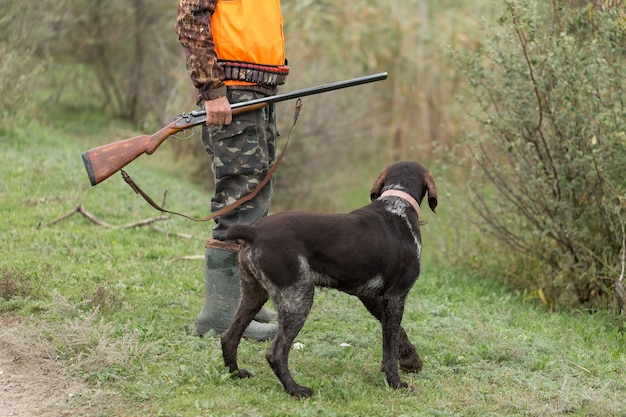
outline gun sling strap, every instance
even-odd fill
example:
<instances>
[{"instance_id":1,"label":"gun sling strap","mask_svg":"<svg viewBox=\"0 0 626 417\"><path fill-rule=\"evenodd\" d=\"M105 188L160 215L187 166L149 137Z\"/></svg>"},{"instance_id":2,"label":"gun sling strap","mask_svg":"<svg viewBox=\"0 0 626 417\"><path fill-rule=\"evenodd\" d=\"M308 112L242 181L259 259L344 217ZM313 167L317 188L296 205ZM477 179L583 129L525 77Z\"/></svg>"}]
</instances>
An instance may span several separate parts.
<instances>
[{"instance_id":1,"label":"gun sling strap","mask_svg":"<svg viewBox=\"0 0 626 417\"><path fill-rule=\"evenodd\" d=\"M268 171L261 181L249 194L245 195L233 203L228 205L206 217L201 219L196 218L174 211L168 210L160 206L148 195L140 188L137 184L124 170L120 170L122 176L124 180L135 192L143 197L146 202L158 211L183 217L193 221L202 222L211 220L215 218L226 214L245 203L253 199L258 193L270 180L277 169L283 158L290 140L292 131L297 121L302 106L301 99L296 99L293 122L289 130L288 136L281 152L275 162Z\"/></svg>"}]
</instances>

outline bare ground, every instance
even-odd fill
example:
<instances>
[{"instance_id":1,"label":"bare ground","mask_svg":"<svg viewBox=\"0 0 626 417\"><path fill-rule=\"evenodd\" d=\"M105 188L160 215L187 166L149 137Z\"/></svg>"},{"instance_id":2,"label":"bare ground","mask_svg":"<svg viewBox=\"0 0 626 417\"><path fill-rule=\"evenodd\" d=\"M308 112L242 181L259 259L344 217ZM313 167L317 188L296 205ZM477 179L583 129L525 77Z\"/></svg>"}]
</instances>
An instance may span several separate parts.
<instances>
[{"instance_id":1,"label":"bare ground","mask_svg":"<svg viewBox=\"0 0 626 417\"><path fill-rule=\"evenodd\" d=\"M70 376L67 370L67 364L55 357L42 339L40 331L30 325L23 323L19 317L10 316L0 316L0 417L29 417L105 415L115 414L114 409L119 409L121 399L116 393L92 387L80 378Z\"/></svg>"}]
</instances>

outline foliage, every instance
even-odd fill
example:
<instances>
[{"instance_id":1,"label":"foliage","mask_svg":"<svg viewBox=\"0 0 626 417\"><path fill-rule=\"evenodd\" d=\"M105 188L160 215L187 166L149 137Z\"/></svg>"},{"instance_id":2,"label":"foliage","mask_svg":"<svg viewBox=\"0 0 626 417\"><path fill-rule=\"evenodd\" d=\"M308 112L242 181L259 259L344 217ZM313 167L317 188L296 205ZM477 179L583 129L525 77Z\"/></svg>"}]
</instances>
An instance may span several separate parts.
<instances>
[{"instance_id":1,"label":"foliage","mask_svg":"<svg viewBox=\"0 0 626 417\"><path fill-rule=\"evenodd\" d=\"M37 20L42 11L34 2L25 3L13 0L0 2L0 55L2 59L0 63L0 118L16 114L31 98L33 92L38 85L35 81L45 67L45 60L37 59L35 54L36 48L29 42L35 26L24 24L25 22L18 18Z\"/></svg>"},{"instance_id":2,"label":"foliage","mask_svg":"<svg viewBox=\"0 0 626 417\"><path fill-rule=\"evenodd\" d=\"M174 71L175 65L183 67L181 49L172 28L175 17L176 7L172 2L161 0L146 0L94 2L86 2L82 0L48 0L37 3L42 15L36 20L39 24L30 36L30 41L39 52L47 54L53 62L46 87L51 102L56 105L63 94L79 95L82 101L74 105L88 105L105 110L112 116L128 120L136 124L151 122L161 123L165 112L169 110L174 96L180 92L178 82L183 78ZM22 25L32 25L32 19L18 16Z\"/></svg>"},{"instance_id":3,"label":"foliage","mask_svg":"<svg viewBox=\"0 0 626 417\"><path fill-rule=\"evenodd\" d=\"M583 7L570 7L554 0L551 4L508 0L497 26L486 25L484 43L472 54L458 55L461 68L465 70L479 109L473 115L482 128L471 138L474 164L484 181L472 184L472 203L483 221L483 231L519 253L514 262L515 280L531 291L537 291L546 303L566 305L606 306L610 300L611 288L624 274L626 183L622 168L626 163L626 53L626 16L621 5L595 5L591 3Z\"/></svg>"},{"instance_id":4,"label":"foliage","mask_svg":"<svg viewBox=\"0 0 626 417\"><path fill-rule=\"evenodd\" d=\"M457 38L468 37L474 30L474 25L463 17L456 1L398 0L387 1L361 0L349 2L283 0L287 54L292 69L286 88L292 89L372 73L386 71L389 75L387 80L371 85L305 98L300 118L294 134L297 139L293 143L277 181L277 187L288 190L290 199L283 207L292 208L308 205L318 210L337 210L340 204L331 184L349 185L355 181L361 166L377 169L393 160L404 159L425 161L430 157L434 142L451 144L458 126L457 109L454 97L462 86L445 53L444 45L457 42ZM293 111L288 104L278 109L282 120L281 131L285 132L291 124ZM490 2L465 2L466 9L479 14L489 14Z\"/></svg>"}]
</instances>

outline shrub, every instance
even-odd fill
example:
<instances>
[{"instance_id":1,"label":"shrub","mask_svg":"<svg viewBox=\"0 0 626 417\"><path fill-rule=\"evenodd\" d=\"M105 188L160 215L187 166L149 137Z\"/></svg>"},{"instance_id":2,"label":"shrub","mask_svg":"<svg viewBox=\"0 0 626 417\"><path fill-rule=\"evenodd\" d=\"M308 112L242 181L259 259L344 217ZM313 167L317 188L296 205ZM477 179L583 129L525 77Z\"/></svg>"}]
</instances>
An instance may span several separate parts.
<instances>
[{"instance_id":1,"label":"shrub","mask_svg":"<svg viewBox=\"0 0 626 417\"><path fill-rule=\"evenodd\" d=\"M458 54L458 63L467 76L478 109L472 116L480 128L470 135L471 160L480 180L471 184L471 203L480 217L482 230L517 253L508 269L515 272L515 282L539 295L544 302L555 305L586 305L590 307L606 306L611 298L612 288L623 276L626 205L626 96L624 92L626 59L626 15L620 1L604 1L576 7L554 0L550 3L508 1L496 27L486 28L485 40L474 53Z\"/></svg>"},{"instance_id":2,"label":"shrub","mask_svg":"<svg viewBox=\"0 0 626 417\"><path fill-rule=\"evenodd\" d=\"M27 271L16 269L2 267L0 270L0 314L10 311L18 309L22 306L26 299L37 299L41 297L43 281L42 274L34 271Z\"/></svg>"},{"instance_id":3,"label":"shrub","mask_svg":"<svg viewBox=\"0 0 626 417\"><path fill-rule=\"evenodd\" d=\"M14 115L19 108L27 104L37 86L34 81L45 67L45 60L35 57L35 47L27 41L33 30L32 26L21 24L17 16L26 16L31 17L36 16L37 8L32 4L21 4L21 2L3 2L0 6L0 55L2 59L0 63L0 117ZM0 132L5 130L0 126Z\"/></svg>"}]
</instances>

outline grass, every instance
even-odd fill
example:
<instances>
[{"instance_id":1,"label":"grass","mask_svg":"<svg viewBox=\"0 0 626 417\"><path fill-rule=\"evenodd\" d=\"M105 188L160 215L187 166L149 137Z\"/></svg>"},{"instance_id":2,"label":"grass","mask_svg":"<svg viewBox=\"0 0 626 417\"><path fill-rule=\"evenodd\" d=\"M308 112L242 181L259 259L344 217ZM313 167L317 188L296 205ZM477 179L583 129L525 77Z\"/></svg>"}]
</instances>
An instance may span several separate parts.
<instances>
[{"instance_id":1,"label":"grass","mask_svg":"<svg viewBox=\"0 0 626 417\"><path fill-rule=\"evenodd\" d=\"M263 357L268 343L242 342L239 362L256 373L255 379L233 380L222 366L219 339L213 335L200 339L193 334L193 323L202 301L202 260L179 260L182 256L203 254L203 239L210 233L210 225L172 217L159 227L168 229L169 234L150 228L103 228L76 214L49 227L44 226L80 204L93 215L113 225L122 225L158 215L115 176L94 188L90 187L79 154L93 145L133 135L116 127L102 126L96 134L32 125L6 130L0 138L0 236L3 252L0 262L0 315L21 316L68 374L121 393L123 403L111 405L102 415L137 416L454 416L518 415L523 416L617 416L626 414L626 339L613 318L602 313L548 312L495 284L491 278L448 266L440 254L445 251L445 238L457 233L446 212L446 200L456 195L445 191L446 180L438 182L441 197L438 216L427 214L428 225L424 229L424 272L410 295L403 323L426 363L422 374L402 376L413 386L413 392L389 390L380 371L380 328L355 298L332 291L318 291L312 313L297 340L305 346L291 354L291 367L296 380L315 389L314 398L294 402L285 393ZM127 170L147 190L157 196L167 187L167 207L199 216L208 214L208 194L184 180L179 167L168 162L165 151L134 162ZM369 172L355 186L365 197L378 172ZM194 235L192 239L177 237L176 233Z\"/></svg>"}]
</instances>

